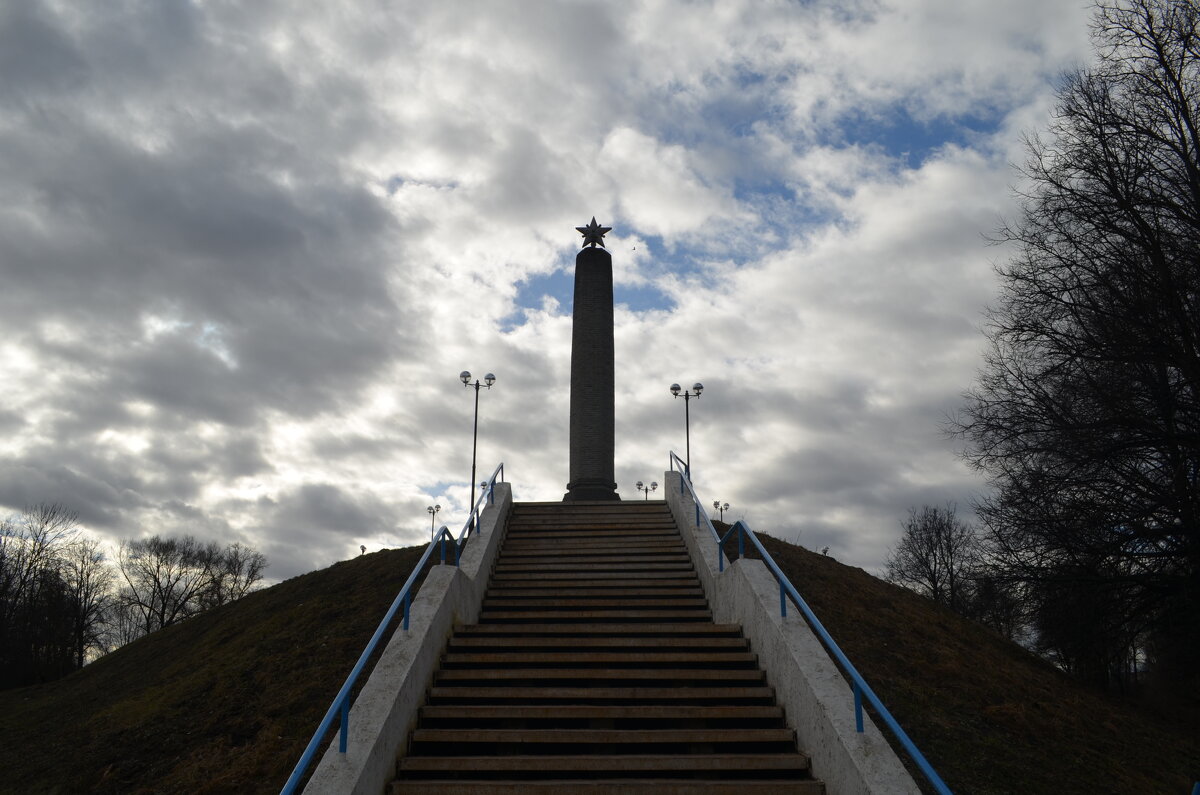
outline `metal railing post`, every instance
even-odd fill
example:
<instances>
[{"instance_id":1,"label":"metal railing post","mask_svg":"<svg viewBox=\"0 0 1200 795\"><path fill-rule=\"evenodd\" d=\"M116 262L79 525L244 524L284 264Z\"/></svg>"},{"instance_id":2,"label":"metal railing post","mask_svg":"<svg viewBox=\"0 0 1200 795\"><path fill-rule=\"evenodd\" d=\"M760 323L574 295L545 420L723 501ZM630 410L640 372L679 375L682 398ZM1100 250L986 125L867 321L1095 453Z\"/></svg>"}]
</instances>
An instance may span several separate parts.
<instances>
[{"instance_id":1,"label":"metal railing post","mask_svg":"<svg viewBox=\"0 0 1200 795\"><path fill-rule=\"evenodd\" d=\"M349 702L350 698L348 692L341 702L340 716L339 747L339 753L346 753L348 740L348 729L350 705Z\"/></svg>"}]
</instances>

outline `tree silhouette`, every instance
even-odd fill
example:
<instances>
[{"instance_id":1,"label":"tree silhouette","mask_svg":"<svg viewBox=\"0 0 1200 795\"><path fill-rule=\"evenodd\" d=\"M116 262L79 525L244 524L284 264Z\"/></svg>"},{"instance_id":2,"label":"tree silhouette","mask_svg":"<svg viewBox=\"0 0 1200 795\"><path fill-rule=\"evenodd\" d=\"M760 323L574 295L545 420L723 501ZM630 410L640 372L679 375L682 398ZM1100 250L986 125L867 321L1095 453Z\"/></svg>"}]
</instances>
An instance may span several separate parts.
<instances>
[{"instance_id":1,"label":"tree silhouette","mask_svg":"<svg viewBox=\"0 0 1200 795\"><path fill-rule=\"evenodd\" d=\"M1200 344L1200 43L1196 5L1176 0L1132 0L1098 3L1092 31L1097 63L1064 78L1048 137L1029 137L1022 214L1001 233L1019 252L1000 272L1004 290L989 317L990 348L978 383L970 392L957 428L965 437L967 459L989 476L995 492L977 507L999 574L1009 582L1028 586L1041 630L1057 647L1074 649L1073 665L1110 684L1120 678L1122 647L1141 636L1160 672L1185 672L1194 684L1200 667ZM1100 637L1101 643L1066 638L1065 633Z\"/></svg>"}]
</instances>

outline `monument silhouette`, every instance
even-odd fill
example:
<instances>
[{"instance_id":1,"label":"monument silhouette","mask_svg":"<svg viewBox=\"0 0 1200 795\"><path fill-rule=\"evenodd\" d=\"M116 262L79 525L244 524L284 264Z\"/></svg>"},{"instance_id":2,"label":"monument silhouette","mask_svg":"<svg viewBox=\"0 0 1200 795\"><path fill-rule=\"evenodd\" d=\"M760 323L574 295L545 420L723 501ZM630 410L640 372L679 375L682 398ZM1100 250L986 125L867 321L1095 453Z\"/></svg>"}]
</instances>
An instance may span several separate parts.
<instances>
[{"instance_id":1,"label":"monument silhouette","mask_svg":"<svg viewBox=\"0 0 1200 795\"><path fill-rule=\"evenodd\" d=\"M584 236L584 248L577 254L574 284L570 396L570 451L569 480L564 501L620 500L614 475L614 383L613 284L611 255L604 248L603 237L612 228L600 226L594 216L589 225L575 228Z\"/></svg>"}]
</instances>

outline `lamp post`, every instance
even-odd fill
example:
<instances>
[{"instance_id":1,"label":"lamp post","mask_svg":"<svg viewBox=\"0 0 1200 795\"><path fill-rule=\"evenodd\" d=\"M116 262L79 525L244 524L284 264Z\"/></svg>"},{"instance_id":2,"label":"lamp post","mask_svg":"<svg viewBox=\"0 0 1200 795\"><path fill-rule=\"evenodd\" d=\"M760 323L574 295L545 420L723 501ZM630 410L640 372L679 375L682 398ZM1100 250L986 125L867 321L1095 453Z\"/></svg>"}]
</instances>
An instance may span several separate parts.
<instances>
[{"instance_id":1,"label":"lamp post","mask_svg":"<svg viewBox=\"0 0 1200 795\"><path fill-rule=\"evenodd\" d=\"M704 387L701 383L697 382L692 385L692 392L683 391L682 396L685 400L685 423L686 457L687 479L691 481L690 454L690 425L689 402L691 397L699 398ZM679 384L675 383L670 386L670 391L676 399L681 396L681 388Z\"/></svg>"},{"instance_id":2,"label":"lamp post","mask_svg":"<svg viewBox=\"0 0 1200 795\"><path fill-rule=\"evenodd\" d=\"M426 510L431 515L431 540L435 531L436 515L441 509L440 503L432 506L428 506Z\"/></svg>"},{"instance_id":3,"label":"lamp post","mask_svg":"<svg viewBox=\"0 0 1200 795\"><path fill-rule=\"evenodd\" d=\"M657 489L658 485L657 482L651 482L649 486L645 486L642 481L637 481L635 485L638 490L644 492L646 501L648 501L649 494Z\"/></svg>"},{"instance_id":4,"label":"lamp post","mask_svg":"<svg viewBox=\"0 0 1200 795\"><path fill-rule=\"evenodd\" d=\"M719 521L723 522L723 515L724 511L730 508L728 501L722 504L719 500L713 502L714 509L718 510L720 514Z\"/></svg>"},{"instance_id":5,"label":"lamp post","mask_svg":"<svg viewBox=\"0 0 1200 795\"><path fill-rule=\"evenodd\" d=\"M496 379L495 375L489 372L485 375L483 385L477 378L472 385L470 372L465 370L460 373L459 378L465 387L474 387L475 391L471 476L470 480L471 486L471 494L468 509L470 513L470 527L473 532L475 496L476 461L479 401L479 391L482 385L490 390Z\"/></svg>"}]
</instances>

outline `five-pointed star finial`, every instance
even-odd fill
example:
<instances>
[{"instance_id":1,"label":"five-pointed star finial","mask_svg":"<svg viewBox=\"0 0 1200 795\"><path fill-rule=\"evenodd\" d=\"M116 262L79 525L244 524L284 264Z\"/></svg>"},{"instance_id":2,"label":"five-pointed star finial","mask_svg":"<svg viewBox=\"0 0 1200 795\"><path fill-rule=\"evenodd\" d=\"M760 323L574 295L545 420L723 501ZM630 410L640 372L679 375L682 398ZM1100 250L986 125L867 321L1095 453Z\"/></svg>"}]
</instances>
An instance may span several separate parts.
<instances>
[{"instance_id":1,"label":"five-pointed star finial","mask_svg":"<svg viewBox=\"0 0 1200 795\"><path fill-rule=\"evenodd\" d=\"M599 245L604 248L603 236L608 232L611 231L611 227L604 227L599 225L594 216L588 226L575 227L584 237L583 247Z\"/></svg>"}]
</instances>

